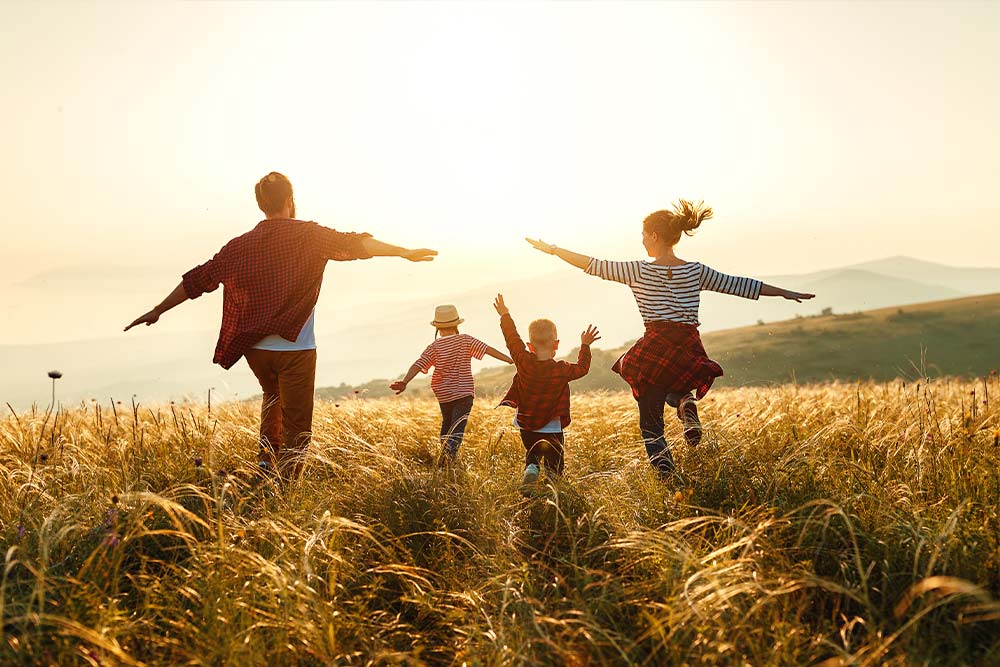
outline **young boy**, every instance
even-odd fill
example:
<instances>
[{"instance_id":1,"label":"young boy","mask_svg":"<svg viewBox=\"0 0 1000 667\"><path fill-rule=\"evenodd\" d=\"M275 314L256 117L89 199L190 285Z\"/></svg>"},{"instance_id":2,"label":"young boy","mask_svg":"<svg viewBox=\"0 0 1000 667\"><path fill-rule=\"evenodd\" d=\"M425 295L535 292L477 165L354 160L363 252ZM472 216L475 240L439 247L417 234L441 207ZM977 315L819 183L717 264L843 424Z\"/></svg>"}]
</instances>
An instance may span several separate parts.
<instances>
[{"instance_id":1,"label":"young boy","mask_svg":"<svg viewBox=\"0 0 1000 667\"><path fill-rule=\"evenodd\" d=\"M465 320L460 318L456 307L450 304L436 307L434 320L430 324L436 328L435 339L410 368L402 380L393 383L389 386L398 394L403 392L410 381L420 372L426 373L433 367L431 387L439 402L442 415L440 434L443 450L439 463L443 465L454 461L463 438L466 425L474 400L474 383L471 371L471 358L481 359L486 355L513 364L512 359L468 334L460 334L458 327Z\"/></svg>"},{"instance_id":2,"label":"young boy","mask_svg":"<svg viewBox=\"0 0 1000 667\"><path fill-rule=\"evenodd\" d=\"M515 424L520 430L521 439L526 451L523 482L528 485L538 480L540 463L551 473L561 474L564 466L564 429L570 422L569 382L584 376L589 372L591 357L590 345L600 338L598 330L591 325L581 335L581 344L577 364L553 359L559 344L555 324L546 319L535 320L529 326L529 343L526 349L502 296L498 294L494 306L501 318L500 322L505 341L517 371L510 388L500 404L516 408Z\"/></svg>"}]
</instances>

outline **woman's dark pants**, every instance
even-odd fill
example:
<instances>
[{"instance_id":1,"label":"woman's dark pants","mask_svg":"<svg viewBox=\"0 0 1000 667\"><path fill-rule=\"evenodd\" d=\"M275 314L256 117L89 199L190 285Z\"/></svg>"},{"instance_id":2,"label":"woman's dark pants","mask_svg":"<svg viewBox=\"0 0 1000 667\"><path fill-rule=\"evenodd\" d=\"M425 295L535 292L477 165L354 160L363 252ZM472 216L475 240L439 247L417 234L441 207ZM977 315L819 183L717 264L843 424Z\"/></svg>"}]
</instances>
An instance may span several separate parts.
<instances>
[{"instance_id":1,"label":"woman's dark pants","mask_svg":"<svg viewBox=\"0 0 1000 667\"><path fill-rule=\"evenodd\" d=\"M468 418L475 398L471 395L451 401L439 403L442 415L442 422L440 435L443 448L443 455L449 459L454 459L458 452L459 447L463 439Z\"/></svg>"},{"instance_id":2,"label":"woman's dark pants","mask_svg":"<svg viewBox=\"0 0 1000 667\"><path fill-rule=\"evenodd\" d=\"M677 408L684 393L669 392L657 387L644 387L637 399L639 414L639 424L647 454L652 465L661 475L666 476L674 472L675 466L672 455L664 436L664 406L668 405Z\"/></svg>"}]
</instances>

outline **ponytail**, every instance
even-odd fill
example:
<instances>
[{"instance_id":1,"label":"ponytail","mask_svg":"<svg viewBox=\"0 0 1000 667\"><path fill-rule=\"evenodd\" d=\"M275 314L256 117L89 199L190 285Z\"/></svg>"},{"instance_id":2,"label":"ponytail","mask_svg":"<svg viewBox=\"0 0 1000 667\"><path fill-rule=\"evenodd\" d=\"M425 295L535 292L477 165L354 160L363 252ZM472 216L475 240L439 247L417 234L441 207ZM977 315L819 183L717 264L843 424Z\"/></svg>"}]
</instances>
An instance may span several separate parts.
<instances>
[{"instance_id":1,"label":"ponytail","mask_svg":"<svg viewBox=\"0 0 1000 667\"><path fill-rule=\"evenodd\" d=\"M647 216L643 223L644 230L648 232L654 232L664 239L671 245L675 245L680 239L682 234L692 235L695 230L706 220L712 218L713 212L711 208L704 206L703 200L694 205L690 200L681 199L672 205L672 210L663 210L657 211Z\"/></svg>"}]
</instances>

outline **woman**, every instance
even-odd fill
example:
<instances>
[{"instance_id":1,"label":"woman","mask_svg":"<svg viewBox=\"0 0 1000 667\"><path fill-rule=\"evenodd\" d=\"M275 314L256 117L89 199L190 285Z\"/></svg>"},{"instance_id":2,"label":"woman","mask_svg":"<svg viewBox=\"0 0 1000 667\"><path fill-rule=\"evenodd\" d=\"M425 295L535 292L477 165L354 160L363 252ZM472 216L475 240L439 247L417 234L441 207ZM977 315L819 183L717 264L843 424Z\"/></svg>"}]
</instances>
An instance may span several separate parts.
<instances>
[{"instance_id":1,"label":"woman","mask_svg":"<svg viewBox=\"0 0 1000 667\"><path fill-rule=\"evenodd\" d=\"M536 249L554 255L594 276L628 285L632 290L645 324L645 333L612 367L630 386L638 405L640 428L650 462L661 475L668 476L674 471L674 460L664 438L664 404L674 407L684 426L684 436L690 446L698 445L702 431L695 402L707 393L715 379L723 374L722 368L706 354L697 329L700 291L708 290L754 299L764 296L776 296L800 302L815 296L767 285L758 280L722 274L700 263L686 261L676 256L675 247L683 234L691 235L704 221L712 218L712 209L682 199L670 210L655 211L644 219L642 235L644 248L652 261L607 261L585 256L538 240L526 239Z\"/></svg>"}]
</instances>

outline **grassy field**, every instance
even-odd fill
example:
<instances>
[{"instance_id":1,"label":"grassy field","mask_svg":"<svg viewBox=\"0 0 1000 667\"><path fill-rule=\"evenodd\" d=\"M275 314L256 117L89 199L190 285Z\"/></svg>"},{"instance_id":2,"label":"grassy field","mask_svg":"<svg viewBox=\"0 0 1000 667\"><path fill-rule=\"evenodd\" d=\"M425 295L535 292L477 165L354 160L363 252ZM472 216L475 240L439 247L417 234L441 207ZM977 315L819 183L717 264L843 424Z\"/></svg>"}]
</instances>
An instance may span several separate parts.
<instances>
[{"instance_id":1,"label":"grassy field","mask_svg":"<svg viewBox=\"0 0 1000 667\"><path fill-rule=\"evenodd\" d=\"M810 382L873 380L886 381L898 377L981 376L1000 366L1000 357L997 353L997 333L1000 329L1000 294L994 294L855 313L802 318L704 334L703 341L710 356L721 363L727 374L715 386L749 386L782 384L793 381ZM609 369L626 348L595 350L591 373L572 385L579 390L626 390L626 384ZM486 369L476 375L477 389L486 397L508 387L514 371L504 367ZM389 380L377 380L360 387L330 387L319 392L334 400L358 389L370 396L390 395ZM431 396L427 382L417 379L407 391ZM565 346L579 341L578 334L561 333ZM575 351L565 358L575 360Z\"/></svg>"},{"instance_id":2,"label":"grassy field","mask_svg":"<svg viewBox=\"0 0 1000 667\"><path fill-rule=\"evenodd\" d=\"M434 401L402 398L318 404L315 441L303 482L285 491L249 483L256 452L256 404L138 406L88 404L47 419L43 413L9 414L0 425L0 524L5 556L0 594L0 665L605 665L1000 665L1000 416L994 402L1000 382L988 380L841 384L719 390L702 402L707 434L699 448L675 447L680 474L668 485L657 480L644 459L633 400L625 393L575 394L565 477L542 484L527 498L519 487L523 453L507 411L478 401L456 470L434 468L439 413Z\"/></svg>"}]
</instances>

